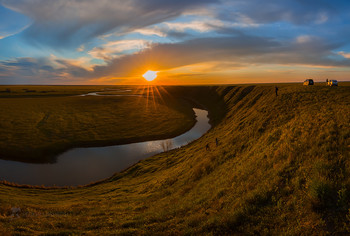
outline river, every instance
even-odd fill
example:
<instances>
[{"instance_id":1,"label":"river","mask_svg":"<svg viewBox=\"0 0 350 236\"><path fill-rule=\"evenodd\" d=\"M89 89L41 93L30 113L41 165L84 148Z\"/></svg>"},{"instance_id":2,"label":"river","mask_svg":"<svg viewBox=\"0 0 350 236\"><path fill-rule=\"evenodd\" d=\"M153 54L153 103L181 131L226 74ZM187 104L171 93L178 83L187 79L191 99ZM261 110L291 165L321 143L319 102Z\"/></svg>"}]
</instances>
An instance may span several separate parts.
<instances>
[{"instance_id":1,"label":"river","mask_svg":"<svg viewBox=\"0 0 350 236\"><path fill-rule=\"evenodd\" d=\"M208 112L205 110L193 108L197 121L191 129L183 134L170 139L143 142L102 147L74 148L67 151L57 156L55 163L46 164L35 164L4 160L0 160L0 179L20 184L52 186L71 186L84 185L104 179L131 166L141 160L159 153L185 145L192 141L197 139L207 132L211 127L209 123Z\"/></svg>"}]
</instances>

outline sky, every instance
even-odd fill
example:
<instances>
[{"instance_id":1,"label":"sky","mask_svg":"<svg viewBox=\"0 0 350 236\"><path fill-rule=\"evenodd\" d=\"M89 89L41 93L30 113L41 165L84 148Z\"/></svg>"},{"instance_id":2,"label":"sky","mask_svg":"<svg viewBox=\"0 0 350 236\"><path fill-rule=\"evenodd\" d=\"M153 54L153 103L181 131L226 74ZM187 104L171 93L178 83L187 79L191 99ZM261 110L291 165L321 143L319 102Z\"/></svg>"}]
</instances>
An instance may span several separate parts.
<instances>
[{"instance_id":1,"label":"sky","mask_svg":"<svg viewBox=\"0 0 350 236\"><path fill-rule=\"evenodd\" d=\"M324 81L328 78L343 81L350 81L350 0L170 0L0 0L0 84L144 84L148 82L141 76L148 70L157 71L158 76L153 83L166 85L193 84L233 84L256 83L301 82L308 78L312 78L316 81Z\"/></svg>"}]
</instances>

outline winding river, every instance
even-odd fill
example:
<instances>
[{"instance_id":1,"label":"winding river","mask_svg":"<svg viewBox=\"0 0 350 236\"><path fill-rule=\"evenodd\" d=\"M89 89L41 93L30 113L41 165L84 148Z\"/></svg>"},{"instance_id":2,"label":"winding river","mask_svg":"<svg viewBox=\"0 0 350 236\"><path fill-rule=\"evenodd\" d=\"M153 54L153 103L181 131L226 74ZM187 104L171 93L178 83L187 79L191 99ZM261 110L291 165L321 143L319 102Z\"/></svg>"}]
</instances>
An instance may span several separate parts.
<instances>
[{"instance_id":1,"label":"winding river","mask_svg":"<svg viewBox=\"0 0 350 236\"><path fill-rule=\"evenodd\" d=\"M193 108L195 113L197 122L191 129L183 134L171 139L150 141L120 145L101 147L77 148L71 149L59 155L56 163L48 164L35 164L4 160L0 160L0 179L20 184L40 185L49 186L71 186L84 185L107 178L131 166L140 160L168 150L180 147L187 144L192 141L197 139L210 129L208 114L207 110Z\"/></svg>"}]
</instances>

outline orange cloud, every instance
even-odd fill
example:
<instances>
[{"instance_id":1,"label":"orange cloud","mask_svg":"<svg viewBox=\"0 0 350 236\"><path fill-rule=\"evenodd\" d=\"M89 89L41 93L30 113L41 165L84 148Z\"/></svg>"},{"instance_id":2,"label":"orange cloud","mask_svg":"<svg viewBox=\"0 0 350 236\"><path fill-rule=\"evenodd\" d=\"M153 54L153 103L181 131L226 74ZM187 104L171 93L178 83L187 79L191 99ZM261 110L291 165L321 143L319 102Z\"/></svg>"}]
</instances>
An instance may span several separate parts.
<instances>
[{"instance_id":1,"label":"orange cloud","mask_svg":"<svg viewBox=\"0 0 350 236\"><path fill-rule=\"evenodd\" d=\"M350 59L350 53L347 53L343 51L338 52L338 55L340 55L344 57L345 58Z\"/></svg>"}]
</instances>

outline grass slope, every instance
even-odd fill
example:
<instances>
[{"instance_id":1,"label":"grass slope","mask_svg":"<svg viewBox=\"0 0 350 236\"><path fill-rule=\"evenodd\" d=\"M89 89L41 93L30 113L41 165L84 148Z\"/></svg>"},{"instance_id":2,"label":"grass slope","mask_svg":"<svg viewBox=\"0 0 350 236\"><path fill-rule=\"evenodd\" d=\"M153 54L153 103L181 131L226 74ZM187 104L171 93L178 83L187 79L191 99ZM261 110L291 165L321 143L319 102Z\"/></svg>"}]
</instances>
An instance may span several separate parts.
<instances>
[{"instance_id":1,"label":"grass slope","mask_svg":"<svg viewBox=\"0 0 350 236\"><path fill-rule=\"evenodd\" d=\"M197 87L174 88L172 92L184 96L192 96L205 106L224 111L223 115L216 115L217 125L200 139L182 148L163 153L140 162L121 173L115 175L102 183L81 188L53 189L46 189L12 186L6 183L0 184L0 227L3 233L34 234L46 233L63 234L120 234L124 235L139 234L258 234L312 234L316 235L350 233L350 181L349 177L350 167L349 153L350 121L350 88L346 85L333 88L318 85L307 87L286 84L279 86L279 94L276 98L273 85L210 87ZM13 217L11 207L20 207L21 211ZM215 146L215 138L219 138L219 146ZM206 144L210 144L210 150L205 150ZM206 92L199 96L198 90ZM220 97L222 103L216 103Z\"/></svg>"}]
</instances>

